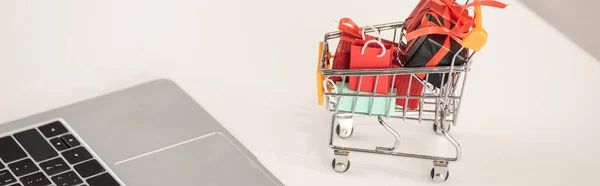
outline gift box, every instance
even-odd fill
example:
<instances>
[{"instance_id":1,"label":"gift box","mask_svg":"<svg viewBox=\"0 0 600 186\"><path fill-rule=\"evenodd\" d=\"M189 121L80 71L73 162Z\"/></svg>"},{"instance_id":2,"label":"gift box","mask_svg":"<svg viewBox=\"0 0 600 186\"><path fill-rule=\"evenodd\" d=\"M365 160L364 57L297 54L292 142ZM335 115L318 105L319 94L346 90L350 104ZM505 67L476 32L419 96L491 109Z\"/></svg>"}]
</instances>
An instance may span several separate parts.
<instances>
[{"instance_id":1,"label":"gift box","mask_svg":"<svg viewBox=\"0 0 600 186\"><path fill-rule=\"evenodd\" d=\"M420 0L411 13L405 20L405 28L407 32L410 32L415 30L420 27L421 19L425 13L432 11L433 11L441 15L443 14L444 8L444 4L442 3L437 3L437 1L431 0Z\"/></svg>"},{"instance_id":2,"label":"gift box","mask_svg":"<svg viewBox=\"0 0 600 186\"><path fill-rule=\"evenodd\" d=\"M469 15L467 8L475 6L486 6L500 8L506 7L507 5L493 0L481 0L462 5L452 0L421 0L407 19L405 20L407 32L405 36L408 41L407 53L407 60L404 67L418 67L447 66L451 65L454 56L460 49L462 40L475 25L475 21L474 17ZM450 74L441 74L429 74L429 78L422 74L417 75L422 79L427 78L427 81L437 87L443 86L451 76ZM457 66L463 65L468 57L467 49L464 49L458 54L454 63Z\"/></svg>"},{"instance_id":3,"label":"gift box","mask_svg":"<svg viewBox=\"0 0 600 186\"><path fill-rule=\"evenodd\" d=\"M463 30L458 30L454 28L458 20L457 16L450 16L446 15L445 17L451 17L453 20L448 20L438 13L440 11L430 11L421 15L428 21L420 23L416 29L433 26L443 28L454 31L456 33L449 32L446 34L424 34L414 39L409 40L406 55L407 60L403 63L405 67L417 67L450 66L456 53L458 54L454 63L455 66L461 66L466 62L467 56L467 50L464 49L458 53L458 52L462 46L456 39L463 39L457 36L464 36ZM425 74L417 74L420 78L427 81L436 87L440 87L444 85L450 77L448 73L431 73L427 78ZM429 25L423 25L423 23L427 23ZM408 35L406 39L410 39Z\"/></svg>"},{"instance_id":4,"label":"gift box","mask_svg":"<svg viewBox=\"0 0 600 186\"><path fill-rule=\"evenodd\" d=\"M422 36L417 39L414 43L412 47L407 51L407 62L405 63L405 67L419 67L428 66L427 64L434 56L440 50L447 50L442 46L448 36L436 34L431 34L433 35ZM450 49L447 54L443 56L435 66L450 66L455 54L462 46L454 40L450 40ZM427 81L436 87L440 87L444 85L447 81L449 77L449 73L430 73L428 77L424 75L419 75L423 80L427 79ZM455 66L459 66L463 65L466 61L467 54L467 50L463 49L456 57L454 64Z\"/></svg>"},{"instance_id":5,"label":"gift box","mask_svg":"<svg viewBox=\"0 0 600 186\"><path fill-rule=\"evenodd\" d=\"M337 108L339 111L343 111L352 112L354 105L356 105L355 112L357 113L368 114L370 109L372 108L371 113L377 115L384 115L389 116L389 114L393 114L395 106L395 98L376 97L378 98L370 97L341 96L338 96L334 98L335 103L339 100L339 104L335 104L333 108ZM360 92L351 90L347 87L348 83L340 82L336 82L336 86L342 94L368 94L372 94L372 92ZM372 107L370 106L373 102Z\"/></svg>"},{"instance_id":6,"label":"gift box","mask_svg":"<svg viewBox=\"0 0 600 186\"><path fill-rule=\"evenodd\" d=\"M420 82L418 77L407 74L402 74L400 75L396 75L394 82L394 87L396 90L396 95L401 96L423 96L424 85ZM415 110L418 109L421 99L408 99L408 103L405 98L396 98L396 105L404 107L406 106L407 109ZM393 64L393 68L402 68L402 66ZM400 55L400 59L404 58ZM410 88L410 94L409 91L409 86Z\"/></svg>"},{"instance_id":7,"label":"gift box","mask_svg":"<svg viewBox=\"0 0 600 186\"><path fill-rule=\"evenodd\" d=\"M332 61L332 69L337 70L346 70L350 69L350 54L352 42L357 39L357 37L345 32L342 32L341 36L336 49L333 60ZM331 77L332 80L337 82L342 80L342 78L338 76L334 76L336 77ZM348 81L348 79L345 80Z\"/></svg>"}]
</instances>

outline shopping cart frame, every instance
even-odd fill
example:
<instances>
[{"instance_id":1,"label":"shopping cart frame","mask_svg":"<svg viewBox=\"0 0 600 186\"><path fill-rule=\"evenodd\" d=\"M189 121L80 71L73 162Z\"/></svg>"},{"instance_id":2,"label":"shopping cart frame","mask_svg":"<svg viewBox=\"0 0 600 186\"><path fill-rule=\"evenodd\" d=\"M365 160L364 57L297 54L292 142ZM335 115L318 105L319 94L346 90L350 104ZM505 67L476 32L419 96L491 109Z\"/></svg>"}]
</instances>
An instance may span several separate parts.
<instances>
[{"instance_id":1,"label":"shopping cart frame","mask_svg":"<svg viewBox=\"0 0 600 186\"><path fill-rule=\"evenodd\" d=\"M329 41L341 37L342 31L325 33L319 66L321 72L324 77L342 77L344 84L347 77L360 76L358 88L362 82L362 76L377 76L374 90L381 75L393 75L392 88L397 75L405 75L416 76L416 74L428 74L424 79L415 83L423 83L426 88L425 93L420 96L411 96L407 90L407 95L395 95L392 90L388 95L375 94L375 90L372 94L352 94L336 92L325 92L326 104L328 111L334 112L331 123L329 146L334 150L334 158L332 162L332 168L339 173L349 170L350 162L348 156L351 151L365 153L398 156L421 159L433 160L433 168L431 172L431 178L437 182L447 180L449 175L448 166L449 162L455 162L461 160L461 146L449 133L451 127L456 125L460 106L466 83L466 78L472 64L472 58L475 53L463 47L455 54L450 66L424 67L409 67L385 69L336 70L328 69L330 61L333 57L329 49ZM437 133L444 136L455 148L456 154L452 157L446 157L400 152L394 150L399 147L401 139L399 134L388 124L383 119L395 119L423 121L433 121L433 130ZM393 147L382 147L378 146L374 149L369 149L335 145L333 141L335 131L340 138L349 138L353 132L353 117L356 115L376 116L380 125L393 135L395 139ZM393 113L384 115L372 113L373 101L371 101L371 108L368 113L355 113L356 104L351 111L341 111L333 105L338 104L341 96L349 96L355 99L362 97L371 98L387 98L391 99L404 98L408 103L408 99L420 99L420 104L418 110L410 110L405 107L394 106ZM393 22L391 23L381 24L360 28L366 33L394 30L394 43L399 45L406 45L402 40L404 33L404 22ZM427 82L429 75L434 73L453 74L452 78L448 77L446 83L440 88L431 87ZM459 66L454 65L458 55L462 50L467 50L468 55L463 65ZM427 104L436 106L434 110L423 109ZM434 118L427 118L425 114L430 114ZM430 103L425 100L436 100ZM410 89L411 79L407 88ZM397 42L395 36L399 36ZM428 89L431 93L426 93Z\"/></svg>"}]
</instances>

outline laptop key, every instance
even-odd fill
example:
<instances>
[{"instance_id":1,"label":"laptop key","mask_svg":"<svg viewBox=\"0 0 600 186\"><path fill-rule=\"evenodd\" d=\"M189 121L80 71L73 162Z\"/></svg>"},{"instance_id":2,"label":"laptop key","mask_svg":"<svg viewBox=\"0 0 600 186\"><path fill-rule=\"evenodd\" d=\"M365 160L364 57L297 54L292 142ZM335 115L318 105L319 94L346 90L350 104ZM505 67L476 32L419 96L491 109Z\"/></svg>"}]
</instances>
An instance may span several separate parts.
<instances>
[{"instance_id":1,"label":"laptop key","mask_svg":"<svg viewBox=\"0 0 600 186\"><path fill-rule=\"evenodd\" d=\"M41 135L36 129L31 129L16 134L14 135L16 139L23 147L36 162L40 162L54 157L58 156L57 152L54 149Z\"/></svg>"},{"instance_id":2,"label":"laptop key","mask_svg":"<svg viewBox=\"0 0 600 186\"><path fill-rule=\"evenodd\" d=\"M75 172L71 171L68 172L54 176L51 178L54 183L59 186L72 186L83 183L83 182Z\"/></svg>"},{"instance_id":3,"label":"laptop key","mask_svg":"<svg viewBox=\"0 0 600 186\"><path fill-rule=\"evenodd\" d=\"M53 159L39 164L39 165L44 171L47 175L52 176L59 173L69 170L70 170L70 168L66 162L60 157Z\"/></svg>"},{"instance_id":4,"label":"laptop key","mask_svg":"<svg viewBox=\"0 0 600 186\"><path fill-rule=\"evenodd\" d=\"M91 186L120 186L120 185L109 173L105 173L100 175L87 179L87 183Z\"/></svg>"},{"instance_id":5,"label":"laptop key","mask_svg":"<svg viewBox=\"0 0 600 186\"><path fill-rule=\"evenodd\" d=\"M5 163L9 163L13 161L27 157L27 155L24 151L11 136L7 136L7 137L0 138L0 159L2 159Z\"/></svg>"},{"instance_id":6,"label":"laptop key","mask_svg":"<svg viewBox=\"0 0 600 186\"><path fill-rule=\"evenodd\" d=\"M92 158L92 155L83 147L79 147L63 152L62 153L63 157L70 163L68 164L76 164Z\"/></svg>"},{"instance_id":7,"label":"laptop key","mask_svg":"<svg viewBox=\"0 0 600 186\"><path fill-rule=\"evenodd\" d=\"M61 137L62 141L66 144L68 148L75 147L80 145L80 142L71 134L66 135Z\"/></svg>"},{"instance_id":8,"label":"laptop key","mask_svg":"<svg viewBox=\"0 0 600 186\"><path fill-rule=\"evenodd\" d=\"M39 127L39 130L43 133L46 138L49 138L63 134L68 132L68 131L62 123L58 121L56 121L49 124Z\"/></svg>"},{"instance_id":9,"label":"laptop key","mask_svg":"<svg viewBox=\"0 0 600 186\"><path fill-rule=\"evenodd\" d=\"M74 168L79 174L81 176L84 178L85 178L104 172L105 170L100 163L96 160L91 160L74 166Z\"/></svg>"},{"instance_id":10,"label":"laptop key","mask_svg":"<svg viewBox=\"0 0 600 186\"><path fill-rule=\"evenodd\" d=\"M38 172L33 174L20 178L21 183L25 185L23 186L46 186L51 184L51 183L42 172Z\"/></svg>"},{"instance_id":11,"label":"laptop key","mask_svg":"<svg viewBox=\"0 0 600 186\"><path fill-rule=\"evenodd\" d=\"M0 170L0 186L6 186L15 182L17 182L16 178L14 178L12 174L7 170Z\"/></svg>"},{"instance_id":12,"label":"laptop key","mask_svg":"<svg viewBox=\"0 0 600 186\"><path fill-rule=\"evenodd\" d=\"M54 138L50 140L50 144L51 142L52 146L54 146L56 150L60 151L68 149L68 148L64 142L58 137L56 138Z\"/></svg>"},{"instance_id":13,"label":"laptop key","mask_svg":"<svg viewBox=\"0 0 600 186\"><path fill-rule=\"evenodd\" d=\"M13 173L18 177L31 173L38 171L39 169L32 160L28 158L29 159L26 159L9 164L8 166L12 172Z\"/></svg>"}]
</instances>

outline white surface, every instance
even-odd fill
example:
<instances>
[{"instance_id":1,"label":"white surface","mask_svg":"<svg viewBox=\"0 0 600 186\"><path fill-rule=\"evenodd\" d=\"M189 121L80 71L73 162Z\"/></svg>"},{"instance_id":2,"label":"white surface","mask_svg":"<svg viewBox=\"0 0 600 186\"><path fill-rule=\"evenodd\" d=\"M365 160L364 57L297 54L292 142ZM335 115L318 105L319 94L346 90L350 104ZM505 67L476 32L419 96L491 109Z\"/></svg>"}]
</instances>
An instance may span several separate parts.
<instances>
[{"instance_id":1,"label":"white surface","mask_svg":"<svg viewBox=\"0 0 600 186\"><path fill-rule=\"evenodd\" d=\"M596 8L600 6L600 1L592 0L580 0L575 3L564 3L567 1L561 0L519 0L525 5L549 22L557 29L573 40L573 41L586 50L597 59L600 59L600 47L597 47L597 43L600 42L600 38L595 31L600 29L600 25L596 24L587 24L595 21L594 18L597 13Z\"/></svg>"},{"instance_id":2,"label":"white surface","mask_svg":"<svg viewBox=\"0 0 600 186\"><path fill-rule=\"evenodd\" d=\"M430 185L429 171L432 165L431 161L353 153L351 170L343 174L335 173L330 166L333 151L327 146L330 116L323 108L317 107L314 82L318 45L324 33L338 28L331 18L351 17L360 25L383 23L400 20L406 17L417 1L377 1L385 5L366 8L364 0L300 1L214 1L192 0L162 1L153 0L103 1L25 1L7 0L0 3L0 123L23 117L160 77L170 78L177 82L245 144L277 176L288 185ZM488 45L477 55L476 63L470 75L459 125L452 132L463 147L463 160L450 165L451 175L446 185L589 185L594 183L599 162L593 157L600 156L597 113L600 102L597 85L600 78L600 64L516 1L507 1L511 6L504 10L485 8L484 23L490 35ZM447 153L444 139L433 134L430 123L406 124L397 121L392 123L406 140L401 145L401 151ZM367 123L358 123L352 140L367 147L391 144L391 139L372 119Z\"/></svg>"}]
</instances>

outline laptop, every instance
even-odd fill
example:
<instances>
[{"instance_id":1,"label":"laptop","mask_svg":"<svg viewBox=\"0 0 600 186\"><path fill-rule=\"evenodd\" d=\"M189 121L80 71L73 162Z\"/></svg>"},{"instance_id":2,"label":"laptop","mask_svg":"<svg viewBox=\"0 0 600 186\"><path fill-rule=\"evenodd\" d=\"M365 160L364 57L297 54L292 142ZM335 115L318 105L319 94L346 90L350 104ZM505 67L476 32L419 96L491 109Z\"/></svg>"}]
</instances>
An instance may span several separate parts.
<instances>
[{"instance_id":1,"label":"laptop","mask_svg":"<svg viewBox=\"0 0 600 186\"><path fill-rule=\"evenodd\" d=\"M230 186L253 185L261 186L284 185L246 148L208 113L172 81L163 78L132 87L0 125L0 186L184 186L225 185Z\"/></svg>"}]
</instances>

